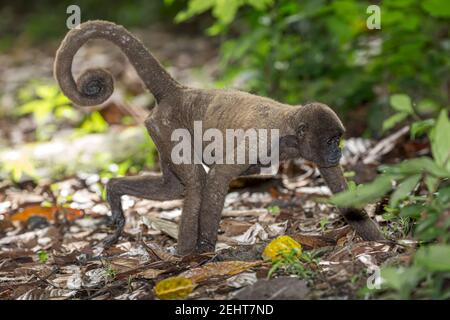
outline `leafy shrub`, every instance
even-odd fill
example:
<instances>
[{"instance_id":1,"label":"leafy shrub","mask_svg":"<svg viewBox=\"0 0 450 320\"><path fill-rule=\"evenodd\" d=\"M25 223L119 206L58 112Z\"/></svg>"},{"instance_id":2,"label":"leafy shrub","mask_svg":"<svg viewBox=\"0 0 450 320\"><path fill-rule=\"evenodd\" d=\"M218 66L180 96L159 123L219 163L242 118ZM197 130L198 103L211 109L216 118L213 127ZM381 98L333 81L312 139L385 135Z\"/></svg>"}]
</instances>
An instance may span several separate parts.
<instances>
[{"instance_id":1,"label":"leafy shrub","mask_svg":"<svg viewBox=\"0 0 450 320\"><path fill-rule=\"evenodd\" d=\"M344 207L349 206L363 207L367 203L377 201L389 193L389 204L385 208L389 219L412 223L414 237L419 240L421 246L415 254L411 265L398 267L387 267L382 270L383 291L386 297L402 298L400 299L427 297L446 299L450 298L450 221L450 141L449 137L450 125L447 110L443 109L436 120L432 119L420 120L411 126L412 136L426 132L429 138L431 146L432 158L426 156L405 160L398 164L380 167L382 174L366 185L361 185L332 197L330 201L335 205ZM400 113L413 114L410 97L402 95L397 95L390 98L394 109ZM420 127L423 132L418 132L418 124L425 122L428 124Z\"/></svg>"}]
</instances>

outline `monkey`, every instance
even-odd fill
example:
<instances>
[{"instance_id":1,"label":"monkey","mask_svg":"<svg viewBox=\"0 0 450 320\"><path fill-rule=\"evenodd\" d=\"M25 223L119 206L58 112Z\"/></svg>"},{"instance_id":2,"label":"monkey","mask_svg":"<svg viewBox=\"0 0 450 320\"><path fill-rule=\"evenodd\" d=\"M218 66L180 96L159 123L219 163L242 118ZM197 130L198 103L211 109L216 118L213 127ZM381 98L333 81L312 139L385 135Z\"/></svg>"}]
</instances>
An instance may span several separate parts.
<instances>
[{"instance_id":1,"label":"monkey","mask_svg":"<svg viewBox=\"0 0 450 320\"><path fill-rule=\"evenodd\" d=\"M300 157L316 164L320 173L332 192L337 193L347 189L347 183L339 163L341 156L339 142L345 131L344 126L334 111L327 105L316 102L294 106L281 103L271 99L232 89L202 89L185 86L176 81L142 43L123 27L111 22L97 20L86 22L68 32L57 50L54 65L54 75L63 93L75 104L81 106L99 105L110 97L114 89L113 78L108 71L101 69L88 69L75 81L72 74L72 61L78 49L91 39L102 39L110 41L120 48L134 67L145 85L157 102L144 122L146 128L158 151L161 170L161 175L128 176L110 179L106 186L106 198L111 210L111 220L116 230L103 241L106 248L118 241L126 224L120 196L127 195L158 201L184 199L179 227L177 254L184 255L215 251L221 215L230 182L236 177L260 173L262 164L234 164L212 163L207 171L202 163L172 163L171 154L176 142L168 139L176 128L184 128L192 134L194 121L201 121L204 128L215 128L223 132L227 129L243 129L258 128L279 130L279 149L280 161ZM364 240L373 241L385 239L377 226L364 210L349 208L339 208L344 219Z\"/></svg>"}]
</instances>

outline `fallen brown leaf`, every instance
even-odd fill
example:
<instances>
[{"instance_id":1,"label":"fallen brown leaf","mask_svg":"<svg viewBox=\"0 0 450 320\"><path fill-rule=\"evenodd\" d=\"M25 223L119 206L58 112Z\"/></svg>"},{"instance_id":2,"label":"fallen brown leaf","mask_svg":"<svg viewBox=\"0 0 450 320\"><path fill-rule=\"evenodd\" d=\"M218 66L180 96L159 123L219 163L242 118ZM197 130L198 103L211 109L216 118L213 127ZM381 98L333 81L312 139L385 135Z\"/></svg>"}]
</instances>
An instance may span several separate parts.
<instances>
[{"instance_id":1,"label":"fallen brown leaf","mask_svg":"<svg viewBox=\"0 0 450 320\"><path fill-rule=\"evenodd\" d=\"M250 262L240 261L225 261L221 262L214 262L208 263L200 267L189 270L181 274L181 276L191 279L194 283L198 283L203 282L212 278L221 277L227 277L235 275L245 271L249 269L263 264L263 261L254 261Z\"/></svg>"},{"instance_id":2,"label":"fallen brown leaf","mask_svg":"<svg viewBox=\"0 0 450 320\"><path fill-rule=\"evenodd\" d=\"M36 217L36 216L45 218L49 221L55 221L57 213L62 213L65 219L69 221L73 221L77 219L82 218L84 214L81 210L70 208L66 208L58 206L49 207L45 207L37 205L38 206L31 206L27 207L21 211L10 215L6 219L13 221L18 221L25 222L32 217Z\"/></svg>"}]
</instances>

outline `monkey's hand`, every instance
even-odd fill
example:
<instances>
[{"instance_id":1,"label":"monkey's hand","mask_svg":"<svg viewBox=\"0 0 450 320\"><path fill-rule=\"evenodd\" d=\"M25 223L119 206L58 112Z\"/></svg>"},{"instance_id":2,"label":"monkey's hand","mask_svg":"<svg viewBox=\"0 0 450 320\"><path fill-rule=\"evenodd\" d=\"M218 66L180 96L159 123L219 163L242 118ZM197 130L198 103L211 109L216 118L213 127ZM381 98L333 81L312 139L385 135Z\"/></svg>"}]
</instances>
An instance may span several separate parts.
<instances>
[{"instance_id":1,"label":"monkey's hand","mask_svg":"<svg viewBox=\"0 0 450 320\"><path fill-rule=\"evenodd\" d=\"M341 214L343 215L346 221L356 232L360 236L365 240L369 241L386 240L383 234L380 230L377 224L370 218L365 210L361 210L352 208L344 208L340 210Z\"/></svg>"}]
</instances>

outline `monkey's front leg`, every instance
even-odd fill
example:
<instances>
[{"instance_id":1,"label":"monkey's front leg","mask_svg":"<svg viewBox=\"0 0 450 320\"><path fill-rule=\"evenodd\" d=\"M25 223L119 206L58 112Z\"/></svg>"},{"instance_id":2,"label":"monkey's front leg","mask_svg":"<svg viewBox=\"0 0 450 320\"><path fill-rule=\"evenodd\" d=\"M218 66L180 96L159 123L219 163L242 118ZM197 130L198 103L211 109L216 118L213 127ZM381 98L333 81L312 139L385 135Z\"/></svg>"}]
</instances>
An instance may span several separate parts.
<instances>
[{"instance_id":1,"label":"monkey's front leg","mask_svg":"<svg viewBox=\"0 0 450 320\"><path fill-rule=\"evenodd\" d=\"M356 232L360 236L365 240L370 241L383 240L384 237L377 225L368 215L364 210L360 210L353 208L339 208L340 212L346 221ZM335 193L341 192L347 189L347 183L344 177L341 167L338 164L338 166L324 168L326 167L319 168L321 174L332 192Z\"/></svg>"}]
</instances>

